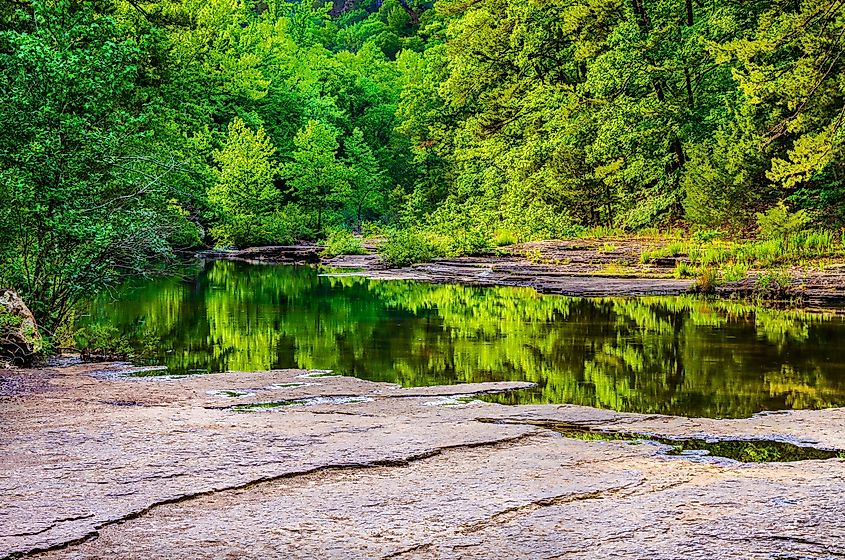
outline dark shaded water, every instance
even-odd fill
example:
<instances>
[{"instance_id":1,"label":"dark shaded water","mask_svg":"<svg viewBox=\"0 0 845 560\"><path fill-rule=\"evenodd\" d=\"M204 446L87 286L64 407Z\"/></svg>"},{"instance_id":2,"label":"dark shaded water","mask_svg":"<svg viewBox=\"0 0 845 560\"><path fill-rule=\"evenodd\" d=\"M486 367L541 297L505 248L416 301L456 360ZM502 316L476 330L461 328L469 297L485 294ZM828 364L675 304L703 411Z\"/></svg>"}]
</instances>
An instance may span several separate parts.
<instances>
[{"instance_id":1,"label":"dark shaded water","mask_svg":"<svg viewBox=\"0 0 845 560\"><path fill-rule=\"evenodd\" d=\"M111 325L128 337L141 363L167 365L170 374L289 368L327 369L372 380L394 382L408 386L501 380L534 381L539 388L492 397L502 403L573 403L625 411L718 417L742 417L764 410L845 406L845 322L838 316L761 309L729 302L704 301L692 297L584 299L541 295L523 288L484 288L399 281L371 281L357 277L320 276L315 268L253 265L213 260L178 278L154 280L122 291L117 298L100 298L80 322Z\"/></svg>"}]
</instances>

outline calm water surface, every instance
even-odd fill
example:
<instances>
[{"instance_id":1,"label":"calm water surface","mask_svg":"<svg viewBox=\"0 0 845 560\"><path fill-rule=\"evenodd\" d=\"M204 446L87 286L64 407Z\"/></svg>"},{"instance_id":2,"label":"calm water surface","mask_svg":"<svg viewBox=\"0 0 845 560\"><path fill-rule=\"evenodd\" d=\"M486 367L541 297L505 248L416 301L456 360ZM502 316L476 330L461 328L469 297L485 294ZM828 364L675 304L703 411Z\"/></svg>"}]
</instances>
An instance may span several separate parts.
<instances>
[{"instance_id":1,"label":"calm water surface","mask_svg":"<svg viewBox=\"0 0 845 560\"><path fill-rule=\"evenodd\" d=\"M394 382L407 386L505 380L536 381L538 388L491 397L503 403L573 403L624 411L718 417L742 417L764 410L845 406L845 323L840 316L762 309L734 303L675 297L585 299L542 295L524 288L484 288L320 275L316 268L254 265L211 260L176 278L158 279L124 289L116 296L98 298L81 322L114 326L129 338L143 364L165 364L171 374L283 368L326 369L371 380Z\"/></svg>"}]
</instances>

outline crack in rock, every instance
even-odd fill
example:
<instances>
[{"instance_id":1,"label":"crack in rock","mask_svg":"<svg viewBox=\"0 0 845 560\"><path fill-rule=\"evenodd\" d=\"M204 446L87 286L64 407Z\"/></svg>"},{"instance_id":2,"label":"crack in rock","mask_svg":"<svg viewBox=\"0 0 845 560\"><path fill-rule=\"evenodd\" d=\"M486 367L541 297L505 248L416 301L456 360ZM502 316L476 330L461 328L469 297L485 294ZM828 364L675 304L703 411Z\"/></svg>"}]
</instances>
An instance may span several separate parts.
<instances>
[{"instance_id":1,"label":"crack in rock","mask_svg":"<svg viewBox=\"0 0 845 560\"><path fill-rule=\"evenodd\" d=\"M466 534L477 532L495 523L506 523L519 516L533 512L545 507L550 507L580 501L599 499L615 496L629 489L636 488L644 484L646 479L641 477L639 480L610 488L583 493L574 493L570 492L556 496L543 498L500 511L485 520L474 523L461 528L459 532Z\"/></svg>"},{"instance_id":2,"label":"crack in rock","mask_svg":"<svg viewBox=\"0 0 845 560\"><path fill-rule=\"evenodd\" d=\"M260 485L324 472L348 470L370 469L388 467L407 467L413 463L434 457L449 451L467 450L482 447L497 448L520 443L537 435L536 430L512 437L443 446L418 453L399 459L383 459L366 462L354 462L323 465L309 469L255 479L241 484L182 495L155 502L141 509L113 519L107 520L96 525L92 530L77 538L47 546L33 548L23 551L14 551L0 558L0 560L12 560L42 553L67 549L87 542L98 537L101 530L110 526L124 523L144 516L160 506L179 504L192 500L222 493L250 489Z\"/></svg>"},{"instance_id":3,"label":"crack in rock","mask_svg":"<svg viewBox=\"0 0 845 560\"><path fill-rule=\"evenodd\" d=\"M19 533L15 534L4 534L3 537L16 537L33 536L42 534L56 527L61 523L82 520L94 517L94 514L88 514L54 520L49 526L39 531Z\"/></svg>"},{"instance_id":4,"label":"crack in rock","mask_svg":"<svg viewBox=\"0 0 845 560\"><path fill-rule=\"evenodd\" d=\"M393 558L397 558L406 554L423 551L432 548L433 544L431 543L422 543L381 557L384 560Z\"/></svg>"}]
</instances>

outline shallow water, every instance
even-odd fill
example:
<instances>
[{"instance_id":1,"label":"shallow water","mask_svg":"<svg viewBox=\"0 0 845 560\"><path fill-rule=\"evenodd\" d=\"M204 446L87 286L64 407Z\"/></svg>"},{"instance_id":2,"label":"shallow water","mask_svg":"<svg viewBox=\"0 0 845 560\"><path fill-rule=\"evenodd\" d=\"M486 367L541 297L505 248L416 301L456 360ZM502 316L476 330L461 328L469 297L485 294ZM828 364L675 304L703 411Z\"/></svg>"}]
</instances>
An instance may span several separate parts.
<instances>
[{"instance_id":1,"label":"shallow water","mask_svg":"<svg viewBox=\"0 0 845 560\"><path fill-rule=\"evenodd\" d=\"M587 299L542 295L528 288L486 288L326 276L314 268L212 261L199 264L178 277L150 280L97 300L79 322L113 326L130 340L140 364L165 364L171 374L290 368L325 369L372 380L393 382L408 386L506 380L534 381L538 388L488 397L502 403L572 403L625 411L713 417L741 417L765 410L845 406L845 320L835 315L771 310L722 301L704 301L690 296Z\"/></svg>"}]
</instances>

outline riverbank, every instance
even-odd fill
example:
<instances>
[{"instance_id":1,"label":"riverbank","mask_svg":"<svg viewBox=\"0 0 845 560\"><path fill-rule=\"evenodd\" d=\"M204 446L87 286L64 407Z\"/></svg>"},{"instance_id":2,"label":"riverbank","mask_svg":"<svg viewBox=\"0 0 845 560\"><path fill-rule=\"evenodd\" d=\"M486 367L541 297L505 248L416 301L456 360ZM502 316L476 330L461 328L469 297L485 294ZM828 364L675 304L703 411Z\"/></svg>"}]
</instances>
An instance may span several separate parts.
<instances>
[{"instance_id":1,"label":"riverbank","mask_svg":"<svg viewBox=\"0 0 845 560\"><path fill-rule=\"evenodd\" d=\"M701 286L701 278L679 278L678 270L690 261L686 255L643 258L643 255L660 254L669 242L663 239L619 238L565 240L524 243L500 248L496 254L435 260L406 267L390 267L378 256L373 243L366 244L370 254L321 257L321 246L261 247L222 253L212 253L216 257L247 261L289 264L321 264L378 279L409 279L435 283L453 283L484 286L492 285L530 287L542 293L589 297L618 296L678 295L703 290L721 297L778 301L796 307L830 307L845 304L845 258L801 262L775 270L751 268L743 273L740 279Z\"/></svg>"},{"instance_id":2,"label":"riverbank","mask_svg":"<svg viewBox=\"0 0 845 560\"><path fill-rule=\"evenodd\" d=\"M611 557L686 558L827 558L845 554L845 499L839 491L845 472L845 459L787 462L740 462L697 454L669 455L665 445L571 436L573 429L715 439L758 438L845 450L845 409L764 414L741 420L691 419L667 416L624 414L584 407L548 405L510 407L454 397L523 387L520 382L411 388L297 370L155 378L124 377L127 367L113 363L1 372L0 397L4 420L0 487L0 557L75 558L494 558L533 557L600 558Z\"/></svg>"}]
</instances>

